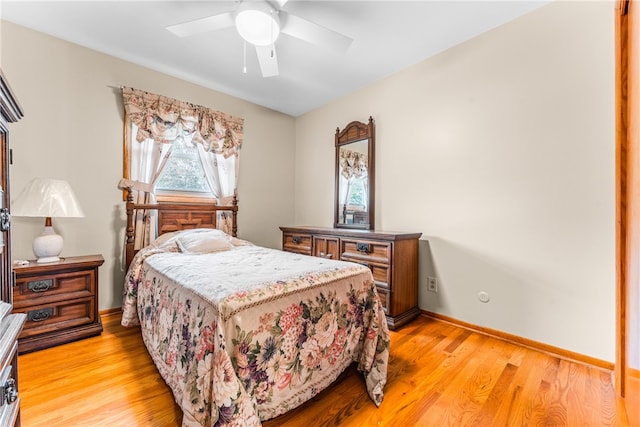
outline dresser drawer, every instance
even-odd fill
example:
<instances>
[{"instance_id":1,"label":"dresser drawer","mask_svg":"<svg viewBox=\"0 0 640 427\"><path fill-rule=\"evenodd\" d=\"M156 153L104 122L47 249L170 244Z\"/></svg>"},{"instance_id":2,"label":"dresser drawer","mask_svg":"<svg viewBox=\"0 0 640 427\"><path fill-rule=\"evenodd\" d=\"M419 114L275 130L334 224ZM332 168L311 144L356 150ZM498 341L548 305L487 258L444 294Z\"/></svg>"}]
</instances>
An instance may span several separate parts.
<instances>
[{"instance_id":1,"label":"dresser drawer","mask_svg":"<svg viewBox=\"0 0 640 427\"><path fill-rule=\"evenodd\" d=\"M341 259L345 260L349 260L378 263L378 264L391 265L391 243L387 242L374 241L355 239L347 239L343 238L341 241Z\"/></svg>"},{"instance_id":2,"label":"dresser drawer","mask_svg":"<svg viewBox=\"0 0 640 427\"><path fill-rule=\"evenodd\" d=\"M339 259L339 239L335 237L329 236L313 236L313 256L331 259Z\"/></svg>"},{"instance_id":3,"label":"dresser drawer","mask_svg":"<svg viewBox=\"0 0 640 427\"><path fill-rule=\"evenodd\" d=\"M0 407L0 425L5 426L11 426L18 425L17 421L19 417L20 399L17 381L18 376L17 367L17 350L18 344L16 340L10 348L9 358L7 362L13 364L4 366L0 373L0 384L3 390L3 403Z\"/></svg>"},{"instance_id":4,"label":"dresser drawer","mask_svg":"<svg viewBox=\"0 0 640 427\"><path fill-rule=\"evenodd\" d=\"M381 304L386 315L387 312L388 314L389 300L390 295L388 290L377 287L377 290Z\"/></svg>"},{"instance_id":5,"label":"dresser drawer","mask_svg":"<svg viewBox=\"0 0 640 427\"><path fill-rule=\"evenodd\" d=\"M13 293L14 308L23 308L37 304L41 304L75 298L92 296L96 292L92 289L92 283L95 283L93 276L93 271L89 271L65 273L57 275L40 276L17 278Z\"/></svg>"},{"instance_id":6,"label":"dresser drawer","mask_svg":"<svg viewBox=\"0 0 640 427\"><path fill-rule=\"evenodd\" d=\"M390 274L391 270L389 266L372 264L368 265L372 272L375 283L379 288L383 288L388 289L390 288L391 278Z\"/></svg>"},{"instance_id":7,"label":"dresser drawer","mask_svg":"<svg viewBox=\"0 0 640 427\"><path fill-rule=\"evenodd\" d=\"M19 413L20 399L18 387L18 365L17 352L18 344L17 340L23 326L25 319L24 314L10 313L10 305L4 302L0 302L0 392L2 392L2 403L0 406L0 425L5 426L13 426L19 419Z\"/></svg>"},{"instance_id":8,"label":"dresser drawer","mask_svg":"<svg viewBox=\"0 0 640 427\"><path fill-rule=\"evenodd\" d=\"M301 234L283 233L283 250L307 255L312 255L312 236L308 234Z\"/></svg>"},{"instance_id":9,"label":"dresser drawer","mask_svg":"<svg viewBox=\"0 0 640 427\"><path fill-rule=\"evenodd\" d=\"M57 331L63 328L69 328L91 323L96 322L94 311L95 304L93 297L86 297L77 299L48 304L43 304L31 306L26 309L14 309L14 311L21 312L26 314L26 320L23 331L20 335L21 338Z\"/></svg>"}]
</instances>

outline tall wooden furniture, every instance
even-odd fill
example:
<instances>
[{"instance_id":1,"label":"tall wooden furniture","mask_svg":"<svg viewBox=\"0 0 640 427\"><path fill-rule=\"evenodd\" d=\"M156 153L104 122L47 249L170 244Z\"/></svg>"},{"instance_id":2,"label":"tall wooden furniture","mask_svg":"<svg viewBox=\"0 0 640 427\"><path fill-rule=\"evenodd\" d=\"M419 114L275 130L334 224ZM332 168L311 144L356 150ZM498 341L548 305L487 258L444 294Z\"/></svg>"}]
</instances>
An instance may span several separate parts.
<instances>
[{"instance_id":1,"label":"tall wooden furniture","mask_svg":"<svg viewBox=\"0 0 640 427\"><path fill-rule=\"evenodd\" d=\"M23 113L9 86L3 73L0 70L0 186L2 190L0 194L0 321L0 426L20 426L20 400L18 392L18 376L17 339L22 329L25 319L25 314L12 314L12 267L9 204L10 199L9 170L9 131L8 124L15 122L22 118Z\"/></svg>"},{"instance_id":2,"label":"tall wooden furniture","mask_svg":"<svg viewBox=\"0 0 640 427\"><path fill-rule=\"evenodd\" d=\"M389 328L394 329L410 321L419 314L418 299L418 240L422 233L400 233L369 230L308 227L281 227L283 250L302 254L360 263L370 268L386 315Z\"/></svg>"},{"instance_id":3,"label":"tall wooden furniture","mask_svg":"<svg viewBox=\"0 0 640 427\"><path fill-rule=\"evenodd\" d=\"M27 318L24 328L19 337L19 354L49 347L100 334L103 329L98 310L98 268L105 261L101 255L66 257L59 262L40 264L32 262L26 265L14 267L16 281L13 292L14 310L26 314Z\"/></svg>"}]
</instances>

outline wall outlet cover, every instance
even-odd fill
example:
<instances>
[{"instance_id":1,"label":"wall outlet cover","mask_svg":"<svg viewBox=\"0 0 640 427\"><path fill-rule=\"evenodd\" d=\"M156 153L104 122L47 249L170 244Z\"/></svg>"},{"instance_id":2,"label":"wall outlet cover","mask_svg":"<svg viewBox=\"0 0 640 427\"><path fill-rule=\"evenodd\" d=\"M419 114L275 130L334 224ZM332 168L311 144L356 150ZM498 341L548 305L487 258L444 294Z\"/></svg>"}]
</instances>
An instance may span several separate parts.
<instances>
[{"instance_id":1,"label":"wall outlet cover","mask_svg":"<svg viewBox=\"0 0 640 427\"><path fill-rule=\"evenodd\" d=\"M437 292L438 290L438 282L437 278L433 277L428 277L427 290L433 292Z\"/></svg>"}]
</instances>

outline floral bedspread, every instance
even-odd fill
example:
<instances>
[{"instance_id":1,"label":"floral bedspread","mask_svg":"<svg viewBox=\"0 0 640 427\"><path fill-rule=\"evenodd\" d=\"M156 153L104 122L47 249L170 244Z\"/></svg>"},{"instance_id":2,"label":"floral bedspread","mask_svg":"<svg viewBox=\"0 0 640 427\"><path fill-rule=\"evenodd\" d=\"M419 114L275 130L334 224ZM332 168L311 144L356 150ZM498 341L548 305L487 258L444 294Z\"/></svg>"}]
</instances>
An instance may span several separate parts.
<instances>
[{"instance_id":1,"label":"floral bedspread","mask_svg":"<svg viewBox=\"0 0 640 427\"><path fill-rule=\"evenodd\" d=\"M355 264L300 255L249 245L212 253L182 253L173 246L163 248L148 247L137 254L127 274L124 293L122 325L129 326L140 324L144 342L160 373L172 390L176 401L183 409L183 426L202 425L256 426L305 402L327 387L354 361L364 377L368 393L377 406L381 403L386 380L389 349L389 334L384 313L369 269Z\"/></svg>"}]
</instances>

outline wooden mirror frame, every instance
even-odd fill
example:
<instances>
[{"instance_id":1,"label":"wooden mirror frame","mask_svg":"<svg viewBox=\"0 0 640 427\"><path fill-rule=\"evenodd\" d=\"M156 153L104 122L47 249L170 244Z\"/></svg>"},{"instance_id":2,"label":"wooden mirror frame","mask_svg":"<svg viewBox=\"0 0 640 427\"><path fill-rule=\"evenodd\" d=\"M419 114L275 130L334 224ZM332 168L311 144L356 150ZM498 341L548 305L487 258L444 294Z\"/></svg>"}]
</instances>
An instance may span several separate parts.
<instances>
[{"instance_id":1,"label":"wooden mirror frame","mask_svg":"<svg viewBox=\"0 0 640 427\"><path fill-rule=\"evenodd\" d=\"M374 229L375 217L374 213L375 207L375 125L372 117L370 115L368 123L353 121L346 125L342 131L337 127L335 137L335 195L334 218L334 228ZM339 202L340 186L340 148L346 145L362 141L367 139L367 152L368 158L367 162L368 196L367 213L368 221L365 223L350 223L340 222Z\"/></svg>"}]
</instances>

